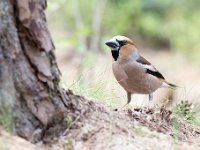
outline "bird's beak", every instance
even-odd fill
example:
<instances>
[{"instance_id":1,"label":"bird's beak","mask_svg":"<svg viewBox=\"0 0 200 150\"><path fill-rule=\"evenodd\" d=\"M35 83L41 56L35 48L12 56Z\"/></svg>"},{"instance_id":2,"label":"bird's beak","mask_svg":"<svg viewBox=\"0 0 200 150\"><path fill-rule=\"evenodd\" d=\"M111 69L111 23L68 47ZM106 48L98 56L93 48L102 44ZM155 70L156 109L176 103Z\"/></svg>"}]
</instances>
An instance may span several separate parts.
<instances>
[{"instance_id":1,"label":"bird's beak","mask_svg":"<svg viewBox=\"0 0 200 150\"><path fill-rule=\"evenodd\" d=\"M105 43L107 46L111 48L111 50L118 50L120 46L118 42L114 39L112 39L110 40Z\"/></svg>"}]
</instances>

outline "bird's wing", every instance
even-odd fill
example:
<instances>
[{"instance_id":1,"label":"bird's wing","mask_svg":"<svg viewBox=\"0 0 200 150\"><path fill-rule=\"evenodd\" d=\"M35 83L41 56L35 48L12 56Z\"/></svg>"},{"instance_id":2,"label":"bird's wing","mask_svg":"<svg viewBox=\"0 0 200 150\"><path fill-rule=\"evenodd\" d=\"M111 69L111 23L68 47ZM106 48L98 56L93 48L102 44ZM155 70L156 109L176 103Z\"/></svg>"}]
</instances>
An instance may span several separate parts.
<instances>
[{"instance_id":1,"label":"bird's wing","mask_svg":"<svg viewBox=\"0 0 200 150\"><path fill-rule=\"evenodd\" d=\"M141 64L143 64L141 65L145 68L146 72L147 73L152 75L160 79L165 79L161 73L152 65L151 64L151 63L147 61L144 57L140 56L136 61Z\"/></svg>"}]
</instances>

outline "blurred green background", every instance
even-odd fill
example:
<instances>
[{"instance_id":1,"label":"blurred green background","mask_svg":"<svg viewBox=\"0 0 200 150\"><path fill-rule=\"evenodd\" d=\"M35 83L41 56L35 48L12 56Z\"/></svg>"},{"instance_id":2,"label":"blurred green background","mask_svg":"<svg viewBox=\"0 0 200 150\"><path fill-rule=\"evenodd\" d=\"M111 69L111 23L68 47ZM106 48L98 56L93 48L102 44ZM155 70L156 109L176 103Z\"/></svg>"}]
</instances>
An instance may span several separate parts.
<instances>
[{"instance_id":1,"label":"blurred green background","mask_svg":"<svg viewBox=\"0 0 200 150\"><path fill-rule=\"evenodd\" d=\"M156 0L56 0L48 0L48 17L50 28L52 28L52 33L58 48L66 46L72 47L81 52L89 50L94 51L104 51L104 40L118 34L125 35L138 41L142 40L151 46L162 47L182 52L186 54L196 61L200 63L200 57L199 53L200 45L200 0L162 0L164 1Z\"/></svg>"},{"instance_id":2,"label":"blurred green background","mask_svg":"<svg viewBox=\"0 0 200 150\"><path fill-rule=\"evenodd\" d=\"M105 41L116 35L124 35L134 40L149 60L153 62L155 66L161 70L167 78L176 83L177 82L188 89L182 91L179 99L199 99L199 94L191 94L199 84L198 81L200 58L199 50L200 48L200 1L198 0L146 0L55 0L48 0L48 8L46 12L49 26L56 48L57 59L63 75L62 84L67 88L72 89L75 93L98 99L103 99L110 104L115 104L116 99L127 99L124 92L121 97L118 93L123 90L118 84L114 84L109 82L117 82L113 79L111 66L112 60L109 49L104 45ZM189 95L195 95L195 97L189 98ZM114 95L115 100L112 99ZM118 103L115 105L122 105Z\"/></svg>"}]
</instances>

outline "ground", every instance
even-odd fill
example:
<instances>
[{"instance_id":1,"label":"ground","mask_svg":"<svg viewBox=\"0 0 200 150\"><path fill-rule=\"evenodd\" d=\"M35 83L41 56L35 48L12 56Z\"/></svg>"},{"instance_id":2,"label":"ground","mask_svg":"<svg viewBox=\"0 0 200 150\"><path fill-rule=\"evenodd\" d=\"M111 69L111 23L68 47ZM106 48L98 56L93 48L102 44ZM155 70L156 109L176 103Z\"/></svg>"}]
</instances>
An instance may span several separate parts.
<instances>
[{"instance_id":1,"label":"ground","mask_svg":"<svg viewBox=\"0 0 200 150\"><path fill-rule=\"evenodd\" d=\"M178 130L174 127L174 117L171 112L165 109L156 108L152 109L147 108L139 109L132 109L117 111L115 111L111 108L99 103L94 103L93 101L89 101L82 97L78 96L79 102L78 106L83 108L81 113L73 120L69 118L64 119L63 123L59 124L59 128L55 127L51 127L46 131L51 133L44 136L44 141L35 145L33 145L15 136L11 136L1 130L0 142L2 150L12 149L17 147L21 150L25 149L54 150L98 150L102 149L107 150L129 150L137 149L146 150L161 150L159 149L167 150L171 149L190 150L195 150L200 149L199 139L200 129L193 127L193 128L183 120L177 120L180 122ZM55 136L54 129L60 130L59 135ZM60 125L66 127L61 130Z\"/></svg>"}]
</instances>

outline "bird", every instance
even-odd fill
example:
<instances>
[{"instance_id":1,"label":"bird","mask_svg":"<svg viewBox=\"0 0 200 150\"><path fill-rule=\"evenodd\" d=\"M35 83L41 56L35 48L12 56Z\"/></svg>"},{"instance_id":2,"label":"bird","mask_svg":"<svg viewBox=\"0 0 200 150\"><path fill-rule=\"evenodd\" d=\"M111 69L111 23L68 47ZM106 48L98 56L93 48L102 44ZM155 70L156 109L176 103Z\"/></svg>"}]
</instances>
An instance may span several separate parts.
<instances>
[{"instance_id":1,"label":"bird","mask_svg":"<svg viewBox=\"0 0 200 150\"><path fill-rule=\"evenodd\" d=\"M111 50L112 58L113 56L112 69L113 73L115 77L119 84L123 87L127 94L127 103L121 108L123 108L128 105L131 101L131 95L134 94L148 94L150 102L153 98L153 92L155 92L158 88L163 87L168 87L174 89L178 86L176 85L175 85L165 80L164 76L148 61L142 56L141 56L139 51L135 43L129 38L125 36L119 35L117 35L112 38L105 43Z\"/></svg>"}]
</instances>

